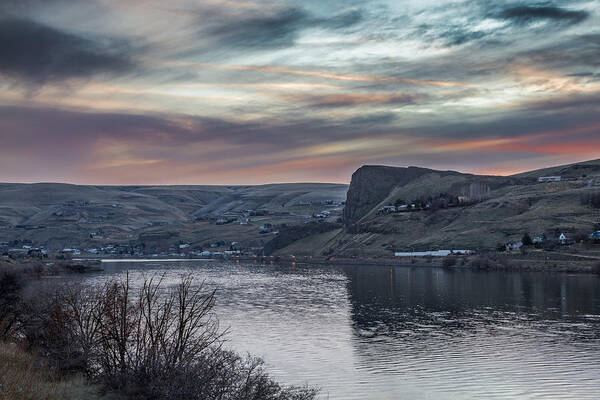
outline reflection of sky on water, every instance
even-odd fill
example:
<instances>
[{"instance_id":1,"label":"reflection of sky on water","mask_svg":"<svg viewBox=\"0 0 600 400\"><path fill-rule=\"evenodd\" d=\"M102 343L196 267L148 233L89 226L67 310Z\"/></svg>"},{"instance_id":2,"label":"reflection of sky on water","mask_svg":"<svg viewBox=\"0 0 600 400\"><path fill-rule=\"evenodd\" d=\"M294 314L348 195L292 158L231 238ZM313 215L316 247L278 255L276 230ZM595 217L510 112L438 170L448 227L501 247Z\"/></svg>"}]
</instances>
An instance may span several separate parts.
<instances>
[{"instance_id":1,"label":"reflection of sky on water","mask_svg":"<svg viewBox=\"0 0 600 400\"><path fill-rule=\"evenodd\" d=\"M582 399L593 398L600 390L597 379L600 362L600 278L587 275L528 273L499 273L418 268L274 266L209 263L194 263L191 271L209 287L218 288L216 311L223 327L230 328L228 347L264 357L272 374L282 381L297 384L311 383L323 387L323 398L338 399L513 398ZM131 268L130 278L137 283L143 274L165 273L166 282L174 284L190 263L176 263L166 267L161 265L107 265L105 273L85 278L92 282L105 279L107 275L122 273L124 267Z\"/></svg>"}]
</instances>

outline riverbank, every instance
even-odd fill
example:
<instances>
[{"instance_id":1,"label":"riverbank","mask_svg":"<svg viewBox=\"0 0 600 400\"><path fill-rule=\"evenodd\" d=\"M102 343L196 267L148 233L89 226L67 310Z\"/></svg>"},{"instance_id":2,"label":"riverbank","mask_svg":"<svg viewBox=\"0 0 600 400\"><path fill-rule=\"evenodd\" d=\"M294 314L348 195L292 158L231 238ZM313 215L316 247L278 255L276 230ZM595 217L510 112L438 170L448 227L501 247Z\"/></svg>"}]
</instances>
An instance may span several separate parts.
<instances>
[{"instance_id":1,"label":"riverbank","mask_svg":"<svg viewBox=\"0 0 600 400\"><path fill-rule=\"evenodd\" d=\"M235 262L285 263L324 265L388 266L403 267L432 267L457 270L466 269L497 271L523 271L546 272L585 273L600 273L600 260L593 257L583 257L579 255L559 253L553 254L519 254L483 253L483 254L436 257L427 256L423 257L355 258L301 256L255 256L243 255L227 257L222 259ZM162 259L158 258L140 259L133 259L122 258L118 259L103 259L102 262L165 262L210 261L216 259L202 258L176 258Z\"/></svg>"},{"instance_id":2,"label":"riverbank","mask_svg":"<svg viewBox=\"0 0 600 400\"><path fill-rule=\"evenodd\" d=\"M37 275L37 276L66 274L74 273L79 274L84 273L99 272L103 270L101 267L101 261L96 259L69 260L55 259L24 258L20 259L2 258L0 261L0 270L22 272Z\"/></svg>"},{"instance_id":3,"label":"riverbank","mask_svg":"<svg viewBox=\"0 0 600 400\"><path fill-rule=\"evenodd\" d=\"M590 273L600 273L600 260L592 259L578 259L574 257L548 257L544 259L515 255L505 255L498 253L487 253L478 255L438 257L382 258L372 259L350 258L286 257L261 257L255 258L251 257L244 259L249 261L258 260L264 262L272 261L277 262L330 265L361 265L384 266L413 267L434 267L448 269L468 269L498 271L522 271L545 272Z\"/></svg>"}]
</instances>

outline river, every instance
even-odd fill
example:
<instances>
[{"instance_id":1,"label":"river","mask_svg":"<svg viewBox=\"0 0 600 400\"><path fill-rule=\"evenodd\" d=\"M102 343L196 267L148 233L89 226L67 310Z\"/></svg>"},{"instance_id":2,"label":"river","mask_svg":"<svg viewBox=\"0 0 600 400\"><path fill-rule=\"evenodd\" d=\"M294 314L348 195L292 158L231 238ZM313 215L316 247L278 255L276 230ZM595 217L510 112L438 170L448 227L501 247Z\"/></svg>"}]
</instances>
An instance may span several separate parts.
<instances>
[{"instance_id":1,"label":"river","mask_svg":"<svg viewBox=\"0 0 600 400\"><path fill-rule=\"evenodd\" d=\"M144 274L165 274L167 283L176 282L183 273L190 271L209 288L217 288L216 312L222 328L229 328L227 347L263 357L270 375L287 384L320 386L323 399L591 399L600 399L600 276L540 273L487 272L416 267L332 266L241 264L217 261L103 263L104 272L87 275L82 279L93 284L129 270L133 282L140 282Z\"/></svg>"}]
</instances>

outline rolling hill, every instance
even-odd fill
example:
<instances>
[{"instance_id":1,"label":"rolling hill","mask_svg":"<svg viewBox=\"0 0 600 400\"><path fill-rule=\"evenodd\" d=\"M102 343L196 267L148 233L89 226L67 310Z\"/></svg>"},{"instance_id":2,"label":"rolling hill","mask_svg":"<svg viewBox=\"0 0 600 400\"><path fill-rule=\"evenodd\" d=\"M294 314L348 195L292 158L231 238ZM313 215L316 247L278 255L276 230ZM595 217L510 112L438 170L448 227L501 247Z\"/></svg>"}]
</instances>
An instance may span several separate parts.
<instances>
[{"instance_id":1,"label":"rolling hill","mask_svg":"<svg viewBox=\"0 0 600 400\"><path fill-rule=\"evenodd\" d=\"M584 200L594 193L600 193L600 159L585 162L548 168L510 176L484 176L414 167L363 166L353 174L347 197L344 213L344 229L332 234L321 234L320 239L308 238L278 251L279 254L326 254L369 257L392 255L394 251L449 249L494 249L500 244L518 240L527 232L532 236L556 237L563 232L570 238L584 237L600 227L600 210ZM539 182L538 177L549 175L561 175L561 182ZM398 210L389 212L391 206L398 206Z\"/></svg>"},{"instance_id":2,"label":"rolling hill","mask_svg":"<svg viewBox=\"0 0 600 400\"><path fill-rule=\"evenodd\" d=\"M277 184L253 186L88 186L52 183L27 184L5 183L0 185L0 242L18 241L52 249L61 249L65 247L100 247L109 243L133 243L159 237L163 245L168 247L182 241L201 244L214 241L248 241L249 245L259 245L266 240L258 231L258 226L264 223L300 223L322 208L325 203L338 204L345 200L347 185L314 183ZM251 218L248 224L230 223L219 226L214 222L220 217L230 222L243 215L246 210L260 210L260 216Z\"/></svg>"}]
</instances>

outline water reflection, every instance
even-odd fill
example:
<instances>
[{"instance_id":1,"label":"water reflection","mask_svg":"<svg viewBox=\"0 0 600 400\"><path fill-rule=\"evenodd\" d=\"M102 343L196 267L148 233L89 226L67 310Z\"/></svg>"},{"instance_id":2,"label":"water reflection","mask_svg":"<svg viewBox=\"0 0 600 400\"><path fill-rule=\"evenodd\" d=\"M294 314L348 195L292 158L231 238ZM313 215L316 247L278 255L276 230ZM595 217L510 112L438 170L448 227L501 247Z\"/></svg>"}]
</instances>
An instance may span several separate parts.
<instances>
[{"instance_id":1,"label":"water reflection","mask_svg":"<svg viewBox=\"0 0 600 400\"><path fill-rule=\"evenodd\" d=\"M564 326L560 323L552 325L548 321L565 322L579 321L577 332L580 339L599 338L598 315L600 300L600 279L594 276L558 274L459 271L451 270L396 267L392 268L352 268L344 271L348 278L348 288L352 305L352 318L361 335L383 334L390 335L438 333L442 331L450 335L483 328L491 329L508 325L527 324L543 329L559 329ZM535 321L544 321L540 325Z\"/></svg>"},{"instance_id":2,"label":"water reflection","mask_svg":"<svg viewBox=\"0 0 600 400\"><path fill-rule=\"evenodd\" d=\"M355 337L353 341L357 369L373 377L372 382L381 382L385 390L381 398L420 398L431 396L458 398L595 398L600 389L597 370L600 361L599 332L600 279L592 276L576 276L533 273L498 273L409 268L367 269L346 269L351 303ZM403 381L401 385L384 385L392 376ZM399 387L412 389L413 393L408 397Z\"/></svg>"}]
</instances>

